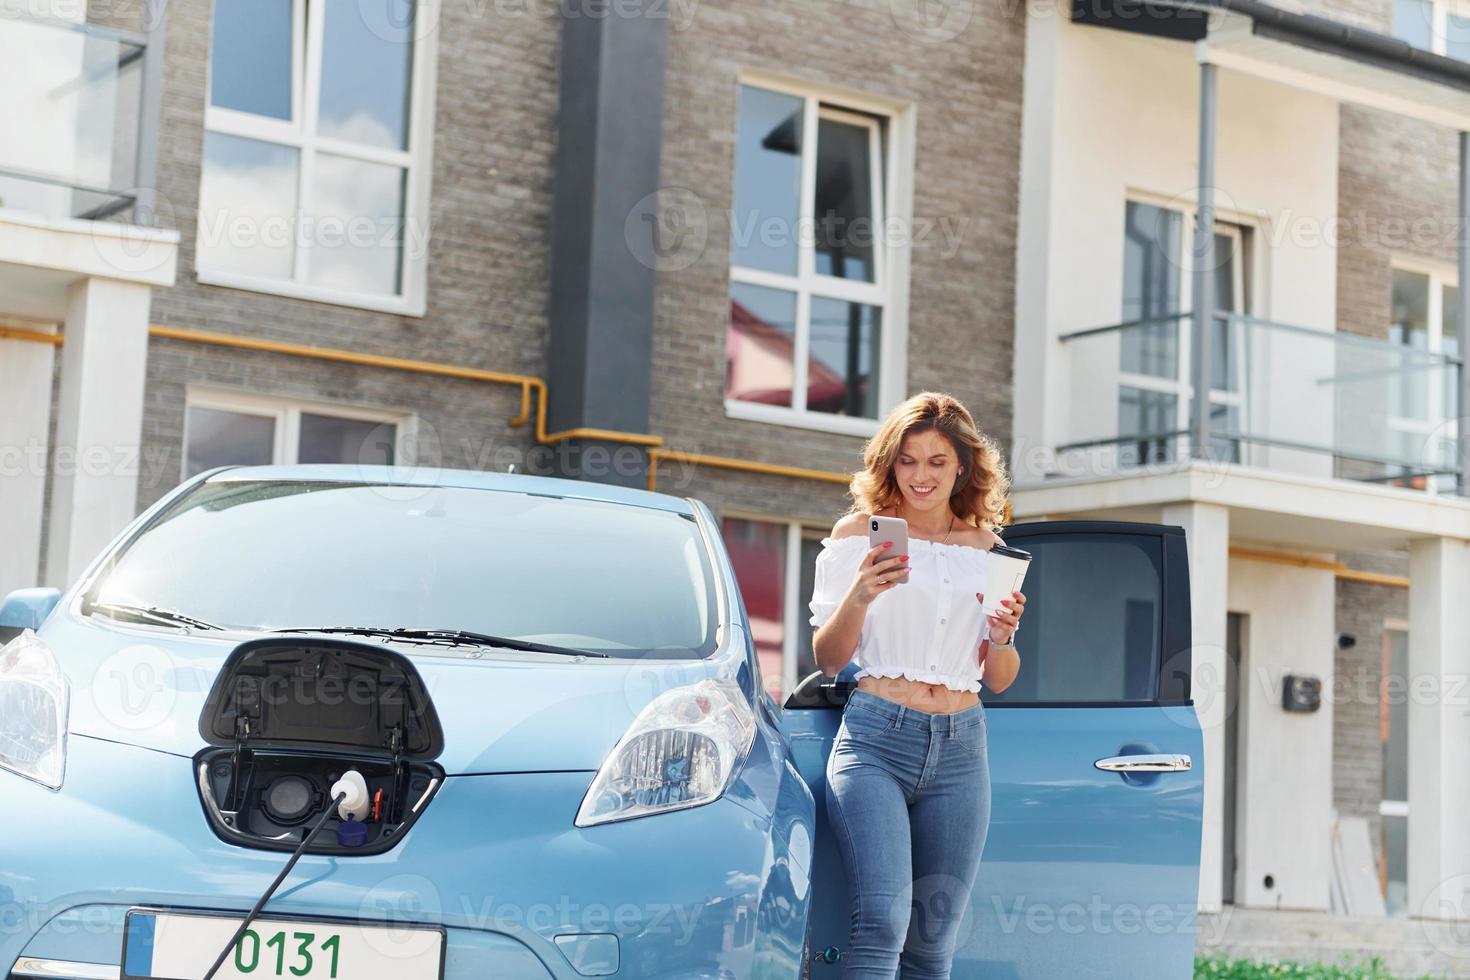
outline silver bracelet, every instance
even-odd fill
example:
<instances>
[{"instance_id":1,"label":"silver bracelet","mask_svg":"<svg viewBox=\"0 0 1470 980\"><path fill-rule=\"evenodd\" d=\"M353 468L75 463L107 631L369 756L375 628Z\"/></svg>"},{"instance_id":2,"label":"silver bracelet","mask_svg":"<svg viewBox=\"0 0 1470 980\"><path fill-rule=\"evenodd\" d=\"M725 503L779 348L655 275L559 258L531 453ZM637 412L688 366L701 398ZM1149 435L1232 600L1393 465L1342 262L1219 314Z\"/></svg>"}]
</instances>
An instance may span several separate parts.
<instances>
[{"instance_id":1,"label":"silver bracelet","mask_svg":"<svg viewBox=\"0 0 1470 980\"><path fill-rule=\"evenodd\" d=\"M998 649L1015 649L1014 634L1009 641L1003 644L995 642L987 637L989 645L988 652Z\"/></svg>"}]
</instances>

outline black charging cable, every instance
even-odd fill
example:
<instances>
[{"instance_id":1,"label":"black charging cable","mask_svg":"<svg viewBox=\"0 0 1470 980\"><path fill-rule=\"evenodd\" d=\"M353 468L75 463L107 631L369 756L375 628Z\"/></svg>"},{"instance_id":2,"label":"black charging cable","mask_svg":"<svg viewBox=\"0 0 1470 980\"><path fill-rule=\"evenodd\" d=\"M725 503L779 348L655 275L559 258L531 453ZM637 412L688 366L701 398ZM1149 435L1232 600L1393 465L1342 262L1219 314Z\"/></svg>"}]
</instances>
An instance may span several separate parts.
<instances>
[{"instance_id":1,"label":"black charging cable","mask_svg":"<svg viewBox=\"0 0 1470 980\"><path fill-rule=\"evenodd\" d=\"M230 954L253 920L281 884L312 841L325 825L347 794L343 791L335 796L314 828L309 832L298 846L275 879L247 915L205 975L203 980L212 980L219 968Z\"/></svg>"}]
</instances>

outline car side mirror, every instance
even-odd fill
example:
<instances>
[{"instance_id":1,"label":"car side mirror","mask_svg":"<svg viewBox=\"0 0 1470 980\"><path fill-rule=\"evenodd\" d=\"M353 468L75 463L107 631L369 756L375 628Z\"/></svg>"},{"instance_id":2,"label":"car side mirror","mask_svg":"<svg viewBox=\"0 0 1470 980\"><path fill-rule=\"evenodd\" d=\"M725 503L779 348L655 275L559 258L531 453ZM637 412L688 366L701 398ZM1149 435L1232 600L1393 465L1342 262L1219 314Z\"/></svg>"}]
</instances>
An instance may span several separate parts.
<instances>
[{"instance_id":1,"label":"car side mirror","mask_svg":"<svg viewBox=\"0 0 1470 980\"><path fill-rule=\"evenodd\" d=\"M13 591L0 600L0 630L18 631L27 628L37 631L59 602L62 594L59 589L47 587L32 587Z\"/></svg>"}]
</instances>

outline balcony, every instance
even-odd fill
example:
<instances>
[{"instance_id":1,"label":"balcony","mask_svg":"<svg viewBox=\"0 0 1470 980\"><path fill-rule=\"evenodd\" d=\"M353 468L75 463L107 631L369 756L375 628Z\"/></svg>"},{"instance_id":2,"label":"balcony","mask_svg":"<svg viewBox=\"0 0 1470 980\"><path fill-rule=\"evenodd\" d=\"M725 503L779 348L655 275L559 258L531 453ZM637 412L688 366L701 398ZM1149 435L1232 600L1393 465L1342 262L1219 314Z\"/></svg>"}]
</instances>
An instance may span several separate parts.
<instances>
[{"instance_id":1,"label":"balcony","mask_svg":"<svg viewBox=\"0 0 1470 980\"><path fill-rule=\"evenodd\" d=\"M1174 464L1196 454L1214 463L1235 464L1287 474L1368 482L1441 494L1465 493L1465 459L1457 452L1463 364L1458 357L1336 331L1307 328L1226 312L1213 317L1207 448L1204 453L1190 453L1192 314L1182 313L1061 333L1069 408L1055 458L1060 474L1117 475L1153 464Z\"/></svg>"},{"instance_id":2,"label":"balcony","mask_svg":"<svg viewBox=\"0 0 1470 980\"><path fill-rule=\"evenodd\" d=\"M121 219L137 225L152 225L152 187L157 123L158 70L162 52L151 53L147 36L92 25L25 15L0 17L0 86L7 95L0 105L0 131L16 137L0 141L0 215L23 215L48 221Z\"/></svg>"}]
</instances>

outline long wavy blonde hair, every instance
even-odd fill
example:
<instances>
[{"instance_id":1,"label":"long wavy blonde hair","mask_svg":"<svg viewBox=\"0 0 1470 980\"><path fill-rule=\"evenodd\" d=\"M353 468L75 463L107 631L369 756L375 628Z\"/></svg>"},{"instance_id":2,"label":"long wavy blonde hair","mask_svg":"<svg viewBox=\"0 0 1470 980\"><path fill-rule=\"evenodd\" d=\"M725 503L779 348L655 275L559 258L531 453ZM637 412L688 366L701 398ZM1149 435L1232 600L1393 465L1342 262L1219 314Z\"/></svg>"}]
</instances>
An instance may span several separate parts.
<instances>
[{"instance_id":1,"label":"long wavy blonde hair","mask_svg":"<svg viewBox=\"0 0 1470 980\"><path fill-rule=\"evenodd\" d=\"M947 393L928 391L913 395L889 413L876 434L864 445L863 468L853 474L848 490L853 502L848 513L872 514L897 505L903 496L894 473L894 464L905 437L911 433L933 429L947 438L956 450L962 469L950 498L950 508L966 525L985 526L998 533L1008 519L1010 482L999 446L993 439L979 430L969 410L957 399Z\"/></svg>"}]
</instances>

